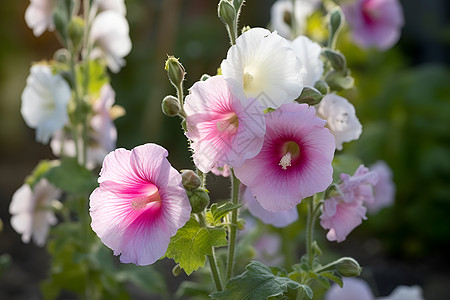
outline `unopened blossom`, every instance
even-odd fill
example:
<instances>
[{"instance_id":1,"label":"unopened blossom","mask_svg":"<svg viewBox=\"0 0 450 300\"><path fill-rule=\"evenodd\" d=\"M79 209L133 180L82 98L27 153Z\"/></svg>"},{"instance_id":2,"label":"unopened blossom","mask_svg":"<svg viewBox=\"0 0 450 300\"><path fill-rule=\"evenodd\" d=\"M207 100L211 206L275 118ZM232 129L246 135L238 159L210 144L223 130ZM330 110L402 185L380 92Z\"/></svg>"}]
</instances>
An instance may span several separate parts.
<instances>
[{"instance_id":1,"label":"unopened blossom","mask_svg":"<svg viewBox=\"0 0 450 300\"><path fill-rule=\"evenodd\" d=\"M327 300L375 300L375 298L370 287L364 280L357 278L350 278L342 277L343 285L342 289L338 284L333 284L330 289L326 293L324 299Z\"/></svg>"},{"instance_id":2,"label":"unopened blossom","mask_svg":"<svg viewBox=\"0 0 450 300\"><path fill-rule=\"evenodd\" d=\"M94 0L92 5L96 5L100 11L108 10L112 10L117 12L120 14L125 16L126 12L126 8L124 0Z\"/></svg>"},{"instance_id":3,"label":"unopened blossom","mask_svg":"<svg viewBox=\"0 0 450 300\"><path fill-rule=\"evenodd\" d=\"M50 207L52 202L53 201L60 197L61 192L57 189L44 178L36 183L33 188L27 184L22 185L13 195L12 200L9 207L9 211L12 216L10 221L12 226L15 231L22 235L22 241L25 243L29 243L31 239L37 246L44 246L46 241L50 226L56 224L57 220L53 212Z\"/></svg>"},{"instance_id":4,"label":"unopened blossom","mask_svg":"<svg viewBox=\"0 0 450 300\"><path fill-rule=\"evenodd\" d=\"M31 67L30 74L27 79L27 84L21 96L22 100L21 113L27 125L32 128L36 128L36 140L42 143L47 144L53 133L62 128L68 121L67 105L71 97L71 90L67 82L58 74L53 75L49 66L43 65L35 65Z\"/></svg>"},{"instance_id":5,"label":"unopened blossom","mask_svg":"<svg viewBox=\"0 0 450 300\"><path fill-rule=\"evenodd\" d=\"M326 236L328 240L333 241L341 242L345 240L347 236L351 231L362 223L362 219L366 219L366 207L363 205L373 203L374 199L373 192L373 185L377 184L378 176L376 172L372 171L360 164L353 176L343 173L340 176L341 182L338 187L337 195L325 200L322 208L322 212L320 224L324 229L329 229Z\"/></svg>"},{"instance_id":6,"label":"unopened blossom","mask_svg":"<svg viewBox=\"0 0 450 300\"><path fill-rule=\"evenodd\" d=\"M230 47L227 54L227 58L222 62L221 67L222 73L225 79L230 82L238 93L244 93L246 97L258 99L265 109L266 107L278 108L281 104L292 102L300 95L303 87L302 77L304 76L301 60L297 57L287 41L276 33L262 28L253 28L243 33L236 41L236 44Z\"/></svg>"},{"instance_id":7,"label":"unopened blossom","mask_svg":"<svg viewBox=\"0 0 450 300\"><path fill-rule=\"evenodd\" d=\"M314 42L305 36L300 36L291 42L291 46L297 56L301 60L304 70L305 74L303 76L303 84L306 86L314 86L314 83L321 78L324 70L323 62L321 56L322 49L320 45Z\"/></svg>"},{"instance_id":8,"label":"unopened blossom","mask_svg":"<svg viewBox=\"0 0 450 300\"><path fill-rule=\"evenodd\" d=\"M385 161L379 161L370 167L371 170L377 172L378 176L378 182L374 186L374 194L375 198L372 203L366 203L369 213L375 213L385 207L391 206L394 202L396 189L392 177L393 176L392 171Z\"/></svg>"},{"instance_id":9,"label":"unopened blossom","mask_svg":"<svg viewBox=\"0 0 450 300\"><path fill-rule=\"evenodd\" d=\"M116 149L105 157L98 181L100 185L90 196L90 213L92 220L91 227L101 239L103 243L114 251L114 255L121 254L120 259L122 263L133 263L139 265L147 265L153 263L164 255L167 249L171 238L190 218L191 207L182 183L181 175L172 167L167 159L168 152L161 146L154 144L146 144L130 150Z\"/></svg>"},{"instance_id":10,"label":"unopened blossom","mask_svg":"<svg viewBox=\"0 0 450 300\"><path fill-rule=\"evenodd\" d=\"M25 20L29 28L33 29L33 34L38 38L46 29L53 31L55 27L53 20L53 13L57 3L57 0L30 0L30 3L25 12Z\"/></svg>"},{"instance_id":11,"label":"unopened blossom","mask_svg":"<svg viewBox=\"0 0 450 300\"><path fill-rule=\"evenodd\" d=\"M195 164L205 174L215 167L224 167L225 163L233 167L241 166L244 161L257 155L263 144L265 128L265 121L260 103L254 99L250 99L234 94L232 87L221 75L211 77L205 81L196 82L190 90L190 94L186 98L184 108L187 115L187 135L192 141L192 147L194 151L193 158Z\"/></svg>"},{"instance_id":12,"label":"unopened blossom","mask_svg":"<svg viewBox=\"0 0 450 300\"><path fill-rule=\"evenodd\" d=\"M343 6L343 10L346 18L352 31L352 35L355 43L364 48L374 47L380 50L386 50L393 46L399 39L401 34L401 29L404 24L404 19L401 5L398 0L356 0L355 2L349 3Z\"/></svg>"},{"instance_id":13,"label":"unopened blossom","mask_svg":"<svg viewBox=\"0 0 450 300\"><path fill-rule=\"evenodd\" d=\"M242 195L242 200L245 205L248 209L251 215L259 219L264 223L276 227L280 228L285 227L296 221L298 218L298 213L296 207L286 210L274 212L266 210L260 205L256 199L252 194L250 188L244 187Z\"/></svg>"},{"instance_id":14,"label":"unopened blossom","mask_svg":"<svg viewBox=\"0 0 450 300\"><path fill-rule=\"evenodd\" d=\"M264 138L264 144L258 155L251 159L246 160L242 166L234 169L236 177L251 190L252 194L263 208L273 212L291 209L300 203L302 199L313 195L326 189L332 181L332 169L331 162L335 151L334 139L328 129L324 127L325 121L315 116L315 109L305 104L289 103L281 106L275 111L265 114L267 128Z\"/></svg>"},{"instance_id":15,"label":"unopened blossom","mask_svg":"<svg viewBox=\"0 0 450 300\"><path fill-rule=\"evenodd\" d=\"M354 106L346 99L340 96L333 94L326 94L317 106L317 115L327 121L327 126L335 138L336 148L338 150L342 150L342 143L358 139L362 132L362 126L356 115Z\"/></svg>"},{"instance_id":16,"label":"unopened blossom","mask_svg":"<svg viewBox=\"0 0 450 300\"><path fill-rule=\"evenodd\" d=\"M420 286L397 286L389 295L385 297L380 297L375 300L424 300L423 292Z\"/></svg>"},{"instance_id":17,"label":"unopened blossom","mask_svg":"<svg viewBox=\"0 0 450 300\"><path fill-rule=\"evenodd\" d=\"M92 24L90 35L91 41L94 45L94 48L91 54L93 58L103 58L112 72L117 73L125 64L124 57L130 53L132 45L129 35L129 26L125 17L116 11L112 10L107 10L99 13L95 18Z\"/></svg>"},{"instance_id":18,"label":"unopened blossom","mask_svg":"<svg viewBox=\"0 0 450 300\"><path fill-rule=\"evenodd\" d=\"M115 101L115 92L109 84L105 84L100 91L100 96L93 105L93 110L94 114L89 123L90 127L88 131L87 150L86 165L89 169L93 169L102 163L106 155L115 148L117 137L117 131L115 126L111 117L111 110ZM72 136L63 129L54 134L50 143L53 153L58 156L63 155L70 157L75 157L77 152L76 149L76 144ZM78 143L80 148L79 151L82 151L82 143L81 139Z\"/></svg>"},{"instance_id":19,"label":"unopened blossom","mask_svg":"<svg viewBox=\"0 0 450 300\"><path fill-rule=\"evenodd\" d=\"M298 35L305 33L307 23L307 19L318 7L320 3L318 0L295 0L295 13L292 0L278 0L271 6L271 23L272 29L277 31L282 36L286 38L294 38Z\"/></svg>"}]
</instances>

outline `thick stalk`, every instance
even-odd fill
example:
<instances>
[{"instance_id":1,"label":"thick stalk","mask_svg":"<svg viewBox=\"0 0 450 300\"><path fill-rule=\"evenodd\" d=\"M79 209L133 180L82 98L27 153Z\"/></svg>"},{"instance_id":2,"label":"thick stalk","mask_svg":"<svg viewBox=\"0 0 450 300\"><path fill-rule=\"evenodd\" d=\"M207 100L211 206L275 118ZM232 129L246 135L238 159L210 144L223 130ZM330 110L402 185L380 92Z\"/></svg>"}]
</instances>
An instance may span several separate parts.
<instances>
[{"instance_id":1,"label":"thick stalk","mask_svg":"<svg viewBox=\"0 0 450 300\"><path fill-rule=\"evenodd\" d=\"M313 206L314 206L312 197L307 200L308 215L307 213L306 235L306 250L308 261L308 265L310 269L312 269L314 256L312 249L313 229L314 222L313 217L313 210L314 210Z\"/></svg>"},{"instance_id":2,"label":"thick stalk","mask_svg":"<svg viewBox=\"0 0 450 300\"><path fill-rule=\"evenodd\" d=\"M214 248L212 248L212 255L208 255L208 258L211 270L212 275L215 285L217 291L223 291L223 288L218 268L216 261L215 252Z\"/></svg>"},{"instance_id":3,"label":"thick stalk","mask_svg":"<svg viewBox=\"0 0 450 300\"><path fill-rule=\"evenodd\" d=\"M231 211L231 223L229 227L228 253L227 264L227 268L226 277L227 281L232 277L234 270L235 256L235 252L237 237L237 227L238 213L238 209ZM236 177L232 169L232 204L239 204L239 189L240 181Z\"/></svg>"}]
</instances>

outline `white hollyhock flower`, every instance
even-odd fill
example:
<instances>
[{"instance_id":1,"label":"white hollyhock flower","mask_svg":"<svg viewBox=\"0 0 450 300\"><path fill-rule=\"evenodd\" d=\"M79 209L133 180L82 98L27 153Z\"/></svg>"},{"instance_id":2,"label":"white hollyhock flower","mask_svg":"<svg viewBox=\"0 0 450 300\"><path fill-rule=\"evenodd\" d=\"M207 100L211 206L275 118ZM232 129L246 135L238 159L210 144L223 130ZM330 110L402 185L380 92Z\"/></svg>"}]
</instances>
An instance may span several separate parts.
<instances>
[{"instance_id":1,"label":"white hollyhock flower","mask_svg":"<svg viewBox=\"0 0 450 300\"><path fill-rule=\"evenodd\" d=\"M394 289L389 296L377 298L376 300L424 300L422 288L418 286L399 286Z\"/></svg>"},{"instance_id":2,"label":"white hollyhock flower","mask_svg":"<svg viewBox=\"0 0 450 300\"><path fill-rule=\"evenodd\" d=\"M321 56L322 49L320 45L314 42L305 36L298 36L295 40L291 42L291 46L295 53L302 62L305 73L303 77L303 82L304 86L314 86L314 83L321 78L324 70L323 62Z\"/></svg>"},{"instance_id":3,"label":"white hollyhock flower","mask_svg":"<svg viewBox=\"0 0 450 300\"><path fill-rule=\"evenodd\" d=\"M13 195L12 200L9 207L9 211L12 216L10 221L12 226L15 231L22 235L22 241L25 243L29 243L31 237L37 246L44 246L48 233L50 225L56 224L57 220L52 210L49 208L52 201L57 199L60 195L60 191L43 178L35 185L33 189L27 184L22 185Z\"/></svg>"},{"instance_id":4,"label":"white hollyhock flower","mask_svg":"<svg viewBox=\"0 0 450 300\"><path fill-rule=\"evenodd\" d=\"M31 67L30 74L27 79L27 84L22 94L22 98L21 113L27 125L32 128L36 128L36 140L44 144L48 142L52 134L63 127L68 122L67 105L71 97L71 90L67 82L59 74L53 75L50 67L43 65L35 65Z\"/></svg>"},{"instance_id":5,"label":"white hollyhock flower","mask_svg":"<svg viewBox=\"0 0 450 300\"><path fill-rule=\"evenodd\" d=\"M293 16L295 16L296 27L294 31L298 34L301 34L305 32L306 22L307 18L318 8L320 1L316 0L295 0L295 15L293 12L293 0L279 0L274 3L271 9L271 23L272 29L277 31L280 35L286 38L295 38L291 28Z\"/></svg>"},{"instance_id":6,"label":"white hollyhock flower","mask_svg":"<svg viewBox=\"0 0 450 300\"><path fill-rule=\"evenodd\" d=\"M254 28L245 32L236 40L236 44L230 47L227 54L227 58L222 62L221 66L223 77L234 86L237 93L242 95L242 90L246 98L255 98L259 100L265 108L269 107L276 108L285 103L291 102L299 96L303 87L302 81L303 71L301 62L292 49L287 41L276 33L262 28Z\"/></svg>"},{"instance_id":7,"label":"white hollyhock flower","mask_svg":"<svg viewBox=\"0 0 450 300\"><path fill-rule=\"evenodd\" d=\"M27 26L33 30L33 34L38 37L47 29L53 32L54 28L53 15L53 11L56 5L56 0L30 0L30 3L25 12L25 19Z\"/></svg>"},{"instance_id":8,"label":"white hollyhock flower","mask_svg":"<svg viewBox=\"0 0 450 300\"><path fill-rule=\"evenodd\" d=\"M125 0L95 0L93 4L93 5L97 5L100 11L112 10L117 12L120 14L125 16L126 12L126 7L124 1Z\"/></svg>"},{"instance_id":9,"label":"white hollyhock flower","mask_svg":"<svg viewBox=\"0 0 450 300\"><path fill-rule=\"evenodd\" d=\"M316 106L317 115L328 122L326 126L335 137L336 149L341 151L343 142L347 142L358 139L362 132L362 126L355 114L355 108L347 99L333 94L329 94L324 96L321 102Z\"/></svg>"},{"instance_id":10,"label":"white hollyhock flower","mask_svg":"<svg viewBox=\"0 0 450 300\"><path fill-rule=\"evenodd\" d=\"M91 41L94 45L93 51L91 52L92 58L104 58L111 71L117 73L121 67L125 65L125 61L123 58L131 52L131 41L129 35L129 26L125 17L119 13L113 10L108 10L100 13L96 16L92 24L91 31Z\"/></svg>"},{"instance_id":11,"label":"white hollyhock flower","mask_svg":"<svg viewBox=\"0 0 450 300\"><path fill-rule=\"evenodd\" d=\"M105 84L100 91L100 97L93 105L94 116L90 119L90 129L87 150L87 154L86 165L88 169L92 169L101 164L107 154L115 148L117 137L117 131L110 114L110 111L115 101L115 92L109 84ZM76 146L74 141L70 134L66 134L63 129L54 134L50 144L53 152L56 156L61 156L61 149L66 157L76 157ZM81 146L81 140L78 144Z\"/></svg>"}]
</instances>

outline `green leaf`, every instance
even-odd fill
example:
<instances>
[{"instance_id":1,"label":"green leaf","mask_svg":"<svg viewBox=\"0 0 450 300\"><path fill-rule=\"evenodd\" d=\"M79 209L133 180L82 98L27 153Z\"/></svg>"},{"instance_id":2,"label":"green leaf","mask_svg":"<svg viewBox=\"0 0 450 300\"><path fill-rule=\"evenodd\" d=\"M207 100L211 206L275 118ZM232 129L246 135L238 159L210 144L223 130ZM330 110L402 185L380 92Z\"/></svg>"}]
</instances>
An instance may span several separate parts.
<instances>
[{"instance_id":1,"label":"green leaf","mask_svg":"<svg viewBox=\"0 0 450 300\"><path fill-rule=\"evenodd\" d=\"M329 271L331 272L325 272L320 274L320 275L329 279L338 284L341 288L343 287L343 283L342 278L340 275L333 271Z\"/></svg>"},{"instance_id":2,"label":"green leaf","mask_svg":"<svg viewBox=\"0 0 450 300\"><path fill-rule=\"evenodd\" d=\"M230 202L227 202L219 206L217 203L212 204L210 210L207 215L207 221L211 224L215 226L220 224L223 217L230 212L234 210L236 210L242 206L241 204L234 204Z\"/></svg>"},{"instance_id":3,"label":"green leaf","mask_svg":"<svg viewBox=\"0 0 450 300\"><path fill-rule=\"evenodd\" d=\"M83 167L79 165L76 159L72 158L66 158L62 159L60 164L48 170L44 175L52 184L66 192L77 194L87 194L93 191L97 185L96 178L92 173L92 172Z\"/></svg>"},{"instance_id":4,"label":"green leaf","mask_svg":"<svg viewBox=\"0 0 450 300\"><path fill-rule=\"evenodd\" d=\"M212 248L217 247L226 246L227 244L225 229L219 228L201 227L197 221L192 217L185 225L183 228L179 229L176 235L172 237L166 253L167 258L173 258L175 262L179 264L182 269L189 275L195 270L205 265L206 255L212 255Z\"/></svg>"},{"instance_id":5,"label":"green leaf","mask_svg":"<svg viewBox=\"0 0 450 300\"><path fill-rule=\"evenodd\" d=\"M54 166L58 165L59 161L55 160L56 161L43 160L42 159L34 169L30 175L26 177L25 182L25 183L29 185L33 188L36 183L44 176L46 172Z\"/></svg>"},{"instance_id":6,"label":"green leaf","mask_svg":"<svg viewBox=\"0 0 450 300\"><path fill-rule=\"evenodd\" d=\"M330 287L330 283L328 279L322 275L318 275L317 278L318 282L326 289L328 290Z\"/></svg>"},{"instance_id":7,"label":"green leaf","mask_svg":"<svg viewBox=\"0 0 450 300\"><path fill-rule=\"evenodd\" d=\"M267 299L270 297L275 297L278 299L283 299L283 297L288 291L288 289L295 290L302 288L308 296L310 298L312 298L312 290L307 286L294 281L287 277L281 277L275 276L269 268L260 262L253 261L246 267L246 271L241 275L231 278L226 285L225 290L221 292L215 292L210 295L213 299L230 300L239 299L254 300Z\"/></svg>"},{"instance_id":8,"label":"green leaf","mask_svg":"<svg viewBox=\"0 0 450 300\"><path fill-rule=\"evenodd\" d=\"M325 49L324 49L322 53L325 58L329 61L331 65L335 70L342 71L346 69L347 69L347 64L345 56L343 54L336 50L328 49L329 48Z\"/></svg>"}]
</instances>

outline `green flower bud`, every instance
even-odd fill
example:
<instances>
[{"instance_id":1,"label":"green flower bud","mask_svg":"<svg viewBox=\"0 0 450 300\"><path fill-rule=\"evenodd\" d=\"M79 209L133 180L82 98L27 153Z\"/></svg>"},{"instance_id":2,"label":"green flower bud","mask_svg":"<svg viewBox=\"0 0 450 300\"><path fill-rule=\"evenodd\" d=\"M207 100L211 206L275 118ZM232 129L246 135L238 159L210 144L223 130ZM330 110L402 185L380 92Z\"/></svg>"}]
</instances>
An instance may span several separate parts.
<instances>
[{"instance_id":1,"label":"green flower bud","mask_svg":"<svg viewBox=\"0 0 450 300\"><path fill-rule=\"evenodd\" d=\"M61 63L68 63L70 60L70 53L67 49L63 48L61 48L56 51L53 56L54 60Z\"/></svg>"},{"instance_id":2,"label":"green flower bud","mask_svg":"<svg viewBox=\"0 0 450 300\"><path fill-rule=\"evenodd\" d=\"M179 264L178 264L173 267L172 272L173 276L177 277L177 276L181 275L182 271L182 270Z\"/></svg>"},{"instance_id":3,"label":"green flower bud","mask_svg":"<svg viewBox=\"0 0 450 300\"><path fill-rule=\"evenodd\" d=\"M78 49L82 42L84 33L84 28L85 24L83 19L77 16L76 16L71 19L71 20L68 26L68 35L69 37L72 41L74 49Z\"/></svg>"},{"instance_id":4,"label":"green flower bud","mask_svg":"<svg viewBox=\"0 0 450 300\"><path fill-rule=\"evenodd\" d=\"M339 91L345 89L349 89L353 87L354 83L354 78L348 75L350 73L346 71L339 71L333 70L327 74L325 80L326 82L332 90Z\"/></svg>"},{"instance_id":5,"label":"green flower bud","mask_svg":"<svg viewBox=\"0 0 450 300\"><path fill-rule=\"evenodd\" d=\"M314 88L310 87L304 87L300 96L296 101L299 103L305 103L310 105L314 105L318 104L322 100L323 96L319 91Z\"/></svg>"},{"instance_id":6,"label":"green flower bud","mask_svg":"<svg viewBox=\"0 0 450 300\"><path fill-rule=\"evenodd\" d=\"M325 95L329 93L329 88L328 84L325 81L319 80L314 84L314 88L315 88L323 95Z\"/></svg>"},{"instance_id":7,"label":"green flower bud","mask_svg":"<svg viewBox=\"0 0 450 300\"><path fill-rule=\"evenodd\" d=\"M230 26L231 27L234 22L236 18L236 11L234 7L233 8L233 4L226 0L221 0L218 5L218 15L222 22Z\"/></svg>"},{"instance_id":8,"label":"green flower bud","mask_svg":"<svg viewBox=\"0 0 450 300\"><path fill-rule=\"evenodd\" d=\"M187 191L187 193L192 209L192 213L199 213L203 211L209 204L210 203L210 199L208 194L205 189L200 188L193 191Z\"/></svg>"},{"instance_id":9,"label":"green flower bud","mask_svg":"<svg viewBox=\"0 0 450 300\"><path fill-rule=\"evenodd\" d=\"M168 116L171 117L179 115L180 111L180 105L178 99L173 96L171 96L169 95L164 98L161 105L163 113Z\"/></svg>"},{"instance_id":10,"label":"green flower bud","mask_svg":"<svg viewBox=\"0 0 450 300\"><path fill-rule=\"evenodd\" d=\"M201 183L201 179L200 178L194 171L190 170L187 170L182 172L182 183L185 189L188 190L194 190L200 187Z\"/></svg>"},{"instance_id":11,"label":"green flower bud","mask_svg":"<svg viewBox=\"0 0 450 300\"><path fill-rule=\"evenodd\" d=\"M165 70L167 71L169 79L173 85L177 88L181 87L182 82L184 81L185 75L186 73L184 68L177 58L173 56L169 56L165 64Z\"/></svg>"},{"instance_id":12,"label":"green flower bud","mask_svg":"<svg viewBox=\"0 0 450 300\"><path fill-rule=\"evenodd\" d=\"M350 277L359 276L361 273L362 269L359 264L355 259L348 257L343 257L336 262L335 266L335 270L340 274L345 277Z\"/></svg>"},{"instance_id":13,"label":"green flower bud","mask_svg":"<svg viewBox=\"0 0 450 300\"><path fill-rule=\"evenodd\" d=\"M345 56L337 50L325 49L322 53L325 58L329 61L334 69L340 71L344 70L347 68L347 64Z\"/></svg>"}]
</instances>

